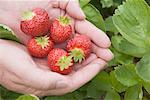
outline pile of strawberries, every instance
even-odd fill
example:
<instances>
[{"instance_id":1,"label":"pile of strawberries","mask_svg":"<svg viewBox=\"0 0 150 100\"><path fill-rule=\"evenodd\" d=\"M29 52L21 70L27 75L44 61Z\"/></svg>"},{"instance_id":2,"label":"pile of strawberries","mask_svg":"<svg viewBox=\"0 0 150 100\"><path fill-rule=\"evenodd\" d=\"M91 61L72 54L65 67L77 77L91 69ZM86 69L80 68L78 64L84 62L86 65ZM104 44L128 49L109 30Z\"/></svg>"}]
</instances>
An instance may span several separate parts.
<instances>
[{"instance_id":1,"label":"pile of strawberries","mask_svg":"<svg viewBox=\"0 0 150 100\"><path fill-rule=\"evenodd\" d=\"M22 31L26 34L32 36L32 39L29 40L27 46L29 52L32 56L42 58L47 57L48 63L49 68L53 71L62 74L69 74L73 69L74 62L75 63L80 63L84 60L90 55L92 47L92 43L90 39L87 36L83 35L77 35L73 36L73 33L71 24L71 20L66 16L59 16L61 17L55 19L52 21L50 21L50 18L48 14L44 9L40 8L36 8L31 11L24 12L20 26ZM62 42L67 42L66 49L66 50L59 48L55 48L55 44L64 43Z\"/></svg>"}]
</instances>

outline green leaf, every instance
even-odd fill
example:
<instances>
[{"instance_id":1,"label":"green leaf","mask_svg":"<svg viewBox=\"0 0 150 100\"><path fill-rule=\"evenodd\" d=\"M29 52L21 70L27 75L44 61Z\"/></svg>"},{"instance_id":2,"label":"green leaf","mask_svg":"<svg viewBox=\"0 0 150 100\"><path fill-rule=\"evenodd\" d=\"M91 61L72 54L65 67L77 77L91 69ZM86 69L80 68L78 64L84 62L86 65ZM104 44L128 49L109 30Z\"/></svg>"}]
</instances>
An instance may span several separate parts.
<instances>
[{"instance_id":1,"label":"green leaf","mask_svg":"<svg viewBox=\"0 0 150 100\"><path fill-rule=\"evenodd\" d=\"M75 92L69 93L65 95L61 96L49 96L44 99L45 100L83 100L83 98L76 90Z\"/></svg>"},{"instance_id":2,"label":"green leaf","mask_svg":"<svg viewBox=\"0 0 150 100\"><path fill-rule=\"evenodd\" d=\"M146 91L150 94L150 83L146 82L143 82L143 85Z\"/></svg>"},{"instance_id":3,"label":"green leaf","mask_svg":"<svg viewBox=\"0 0 150 100\"><path fill-rule=\"evenodd\" d=\"M16 100L21 94L16 93L8 90L1 86L0 87L0 97L4 99L5 100ZM1 99L0 98L0 100L1 100Z\"/></svg>"},{"instance_id":4,"label":"green leaf","mask_svg":"<svg viewBox=\"0 0 150 100\"><path fill-rule=\"evenodd\" d=\"M82 92L86 92L87 88L91 82L89 82L87 83L80 88L78 90Z\"/></svg>"},{"instance_id":5,"label":"green leaf","mask_svg":"<svg viewBox=\"0 0 150 100\"><path fill-rule=\"evenodd\" d=\"M101 5L100 0L91 0L90 4L91 4L95 7L102 13L103 13L103 9Z\"/></svg>"},{"instance_id":6,"label":"green leaf","mask_svg":"<svg viewBox=\"0 0 150 100\"><path fill-rule=\"evenodd\" d=\"M87 5L83 7L83 10L86 16L87 20L88 20L96 26L104 31L105 31L105 24L101 14L100 13L93 5L89 4L87 4Z\"/></svg>"},{"instance_id":7,"label":"green leaf","mask_svg":"<svg viewBox=\"0 0 150 100\"><path fill-rule=\"evenodd\" d=\"M15 35L13 31L7 26L3 24L0 24L0 39L5 39L12 40L18 42L19 42L19 40Z\"/></svg>"},{"instance_id":8,"label":"green leaf","mask_svg":"<svg viewBox=\"0 0 150 100\"><path fill-rule=\"evenodd\" d=\"M87 87L87 96L85 97L98 99L100 96L104 94L104 92L100 91L99 88L99 84L97 83L91 82Z\"/></svg>"},{"instance_id":9,"label":"green leaf","mask_svg":"<svg viewBox=\"0 0 150 100\"><path fill-rule=\"evenodd\" d=\"M143 57L137 64L136 70L138 75L145 81L146 81L150 83L150 54L149 53L144 56Z\"/></svg>"},{"instance_id":10,"label":"green leaf","mask_svg":"<svg viewBox=\"0 0 150 100\"><path fill-rule=\"evenodd\" d=\"M148 21L150 17L150 8L147 3L143 0L127 0L123 5L119 6L115 13L113 17L113 21L116 27L119 31L123 37L131 43L141 48L148 50L150 49L150 22Z\"/></svg>"},{"instance_id":11,"label":"green leaf","mask_svg":"<svg viewBox=\"0 0 150 100\"><path fill-rule=\"evenodd\" d=\"M150 100L148 98L144 96L142 99L143 100Z\"/></svg>"},{"instance_id":12,"label":"green leaf","mask_svg":"<svg viewBox=\"0 0 150 100\"><path fill-rule=\"evenodd\" d=\"M100 0L101 4L102 4L102 8L108 8L112 6L113 4L113 0Z\"/></svg>"},{"instance_id":13,"label":"green leaf","mask_svg":"<svg viewBox=\"0 0 150 100\"><path fill-rule=\"evenodd\" d=\"M39 98L33 95L23 95L21 96L16 99L17 100L41 100Z\"/></svg>"},{"instance_id":14,"label":"green leaf","mask_svg":"<svg viewBox=\"0 0 150 100\"><path fill-rule=\"evenodd\" d=\"M88 4L91 0L79 0L80 4L80 7L83 7Z\"/></svg>"},{"instance_id":15,"label":"green leaf","mask_svg":"<svg viewBox=\"0 0 150 100\"><path fill-rule=\"evenodd\" d=\"M148 52L146 49L139 47L133 44L132 44L123 38L124 37L119 36L115 35L117 36L113 36L111 39L112 44L114 48L118 51L123 53L129 55L136 57L141 57L146 53Z\"/></svg>"},{"instance_id":16,"label":"green leaf","mask_svg":"<svg viewBox=\"0 0 150 100\"><path fill-rule=\"evenodd\" d=\"M138 75L136 73L135 69L135 65L131 64L127 65L123 65L115 68L115 76L118 81L124 85L130 87L128 86L132 86L138 83L139 79Z\"/></svg>"},{"instance_id":17,"label":"green leaf","mask_svg":"<svg viewBox=\"0 0 150 100\"><path fill-rule=\"evenodd\" d=\"M98 85L97 86L97 90L106 91L108 91L112 89L112 88L109 75L107 72L103 71L101 72L92 80L92 84Z\"/></svg>"},{"instance_id":18,"label":"green leaf","mask_svg":"<svg viewBox=\"0 0 150 100\"><path fill-rule=\"evenodd\" d=\"M2 99L1 94L0 96L0 100L3 100L5 99Z\"/></svg>"},{"instance_id":19,"label":"green leaf","mask_svg":"<svg viewBox=\"0 0 150 100\"><path fill-rule=\"evenodd\" d=\"M104 100L121 100L120 95L116 92L113 90L109 91L108 91L106 95Z\"/></svg>"},{"instance_id":20,"label":"green leaf","mask_svg":"<svg viewBox=\"0 0 150 100\"><path fill-rule=\"evenodd\" d=\"M113 0L113 1L115 4L117 6L121 4L122 4L122 2L126 1L124 0Z\"/></svg>"},{"instance_id":21,"label":"green leaf","mask_svg":"<svg viewBox=\"0 0 150 100\"><path fill-rule=\"evenodd\" d=\"M110 81L109 74L107 72L103 71L101 72L92 80L90 81L92 82L90 82L84 86L79 89L79 91L86 92L86 95L83 97L87 99L84 100L89 100L86 98L91 98L95 100L99 100L97 99L102 95L104 95L104 91L108 91L112 89L111 82ZM81 100L83 100L82 98Z\"/></svg>"},{"instance_id":22,"label":"green leaf","mask_svg":"<svg viewBox=\"0 0 150 100\"><path fill-rule=\"evenodd\" d=\"M150 0L146 0L149 5L150 5Z\"/></svg>"},{"instance_id":23,"label":"green leaf","mask_svg":"<svg viewBox=\"0 0 150 100\"><path fill-rule=\"evenodd\" d=\"M120 93L125 91L127 88L127 87L122 84L116 79L114 71L113 70L110 74L110 77L112 85L115 90Z\"/></svg>"},{"instance_id":24,"label":"green leaf","mask_svg":"<svg viewBox=\"0 0 150 100\"><path fill-rule=\"evenodd\" d=\"M107 31L112 32L116 34L118 33L118 31L114 24L113 25L112 16L111 16L105 19L106 32Z\"/></svg>"},{"instance_id":25,"label":"green leaf","mask_svg":"<svg viewBox=\"0 0 150 100\"><path fill-rule=\"evenodd\" d=\"M134 86L133 86L127 89L126 93L125 94L125 100L142 100L143 94L142 90L142 86L140 85L136 85Z\"/></svg>"},{"instance_id":26,"label":"green leaf","mask_svg":"<svg viewBox=\"0 0 150 100\"><path fill-rule=\"evenodd\" d=\"M112 47L110 49L113 53L114 54L114 58L109 62L109 66L113 65L114 66L120 64L129 64L133 63L133 57L119 52L115 49Z\"/></svg>"},{"instance_id":27,"label":"green leaf","mask_svg":"<svg viewBox=\"0 0 150 100\"><path fill-rule=\"evenodd\" d=\"M14 34L15 36L15 34L11 28L3 24L0 24L0 29L3 29L11 32L13 36Z\"/></svg>"}]
</instances>

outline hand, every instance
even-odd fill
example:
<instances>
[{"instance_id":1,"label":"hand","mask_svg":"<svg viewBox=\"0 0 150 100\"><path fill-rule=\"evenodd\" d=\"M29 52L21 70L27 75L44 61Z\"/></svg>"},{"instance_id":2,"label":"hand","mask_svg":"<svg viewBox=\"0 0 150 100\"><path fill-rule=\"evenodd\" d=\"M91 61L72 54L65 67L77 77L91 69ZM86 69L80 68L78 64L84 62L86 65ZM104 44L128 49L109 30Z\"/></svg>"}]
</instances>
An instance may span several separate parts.
<instances>
[{"instance_id":1,"label":"hand","mask_svg":"<svg viewBox=\"0 0 150 100\"><path fill-rule=\"evenodd\" d=\"M25 46L22 45L14 42L4 40L0 40L0 44L2 44L0 47L0 55L2 55L0 58L0 84L11 90L21 93L27 93L34 94L39 96L52 95L61 95L75 90L83 85L93 78L100 70L104 69L104 65L105 66L107 61L111 60L113 56L109 49L108 48L110 45L110 41L106 34L104 33L89 22L85 20L84 21L85 16L81 10L77 1L73 1L67 2L67 0L62 2L63 1L58 1L54 0L56 1L45 2L47 1L42 2L38 1L34 2L33 1L31 5L28 5L28 1L16 2L16 5L18 2L21 8L15 8L16 12L13 12L13 16L11 15L12 11L11 10L10 11L11 7L9 4L9 9L7 9L7 13L4 14L4 19L0 19L0 24L1 22L9 26L16 32L18 37L22 40L22 43L26 44L26 43L30 37L27 36L20 31L19 26L20 18L17 16L20 16L20 11L21 11L23 6L24 6L31 9L38 6L38 7L42 7L46 8L50 15L52 19L60 15L66 14L72 18L72 25L74 29L74 31L81 34L85 34L89 36L93 42L93 52L87 60L86 60L81 64L76 65L74 66L75 68L73 72L69 75L61 75L57 73L53 72L50 71L47 66L47 61L42 59L32 58L28 53ZM57 47L64 47L63 44L62 44ZM15 2L10 3L11 5L15 4ZM9 21L5 21L6 18L10 20ZM4 5L5 4L1 3L0 4ZM53 7L50 6L52 5ZM6 13L6 8L5 11Z\"/></svg>"}]
</instances>

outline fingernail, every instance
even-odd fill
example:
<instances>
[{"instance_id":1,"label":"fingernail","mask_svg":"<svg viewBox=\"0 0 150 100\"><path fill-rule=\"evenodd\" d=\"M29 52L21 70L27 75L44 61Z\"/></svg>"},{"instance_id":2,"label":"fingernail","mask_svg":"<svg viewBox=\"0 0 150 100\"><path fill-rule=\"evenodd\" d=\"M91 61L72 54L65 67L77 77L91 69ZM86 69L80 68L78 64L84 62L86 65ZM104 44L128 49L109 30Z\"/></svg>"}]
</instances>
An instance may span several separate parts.
<instances>
[{"instance_id":1,"label":"fingernail","mask_svg":"<svg viewBox=\"0 0 150 100\"><path fill-rule=\"evenodd\" d=\"M63 88L67 87L67 83L63 81L58 81L56 84L56 88L60 88L58 89Z\"/></svg>"}]
</instances>

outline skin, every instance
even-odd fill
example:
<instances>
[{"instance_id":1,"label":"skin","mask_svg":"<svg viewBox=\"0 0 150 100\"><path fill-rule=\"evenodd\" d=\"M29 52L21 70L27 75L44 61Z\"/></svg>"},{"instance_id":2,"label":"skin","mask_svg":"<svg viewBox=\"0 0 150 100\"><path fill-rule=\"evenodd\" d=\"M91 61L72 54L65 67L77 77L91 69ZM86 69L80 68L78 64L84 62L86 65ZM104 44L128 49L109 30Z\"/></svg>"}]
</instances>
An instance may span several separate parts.
<instances>
[{"instance_id":1,"label":"skin","mask_svg":"<svg viewBox=\"0 0 150 100\"><path fill-rule=\"evenodd\" d=\"M97 28L92 24L86 20L85 21L85 16L81 9L77 0L54 0L44 1L40 0L38 1L34 0L30 1L25 0L23 1L15 0L17 1L12 1L2 0L0 3L0 13L2 13L0 20L0 23L6 24L14 30L17 36L23 44L20 44L12 41L4 40L0 39L0 84L10 90L20 93L34 94L39 96L56 95L62 95L73 91L77 89L82 86L89 81L102 70L104 69L107 62L113 58L113 54L111 52L108 48L111 44L109 39L106 34ZM85 34L90 37L93 42L93 51L89 58L87 58L83 63L74 65L74 70L71 74L67 75L61 75L55 72L51 72L47 66L47 59L42 59L34 58L30 56L25 46L27 42L30 37L21 32L20 28L21 12L28 9L32 9L38 6L44 8L48 11L50 16L52 20L60 15L65 15L69 16L72 20L72 26L75 33L81 34ZM65 48L65 43L55 46L58 47Z\"/></svg>"}]
</instances>

